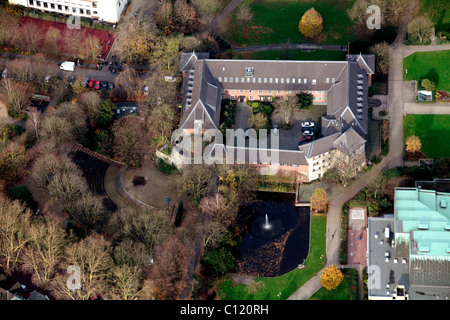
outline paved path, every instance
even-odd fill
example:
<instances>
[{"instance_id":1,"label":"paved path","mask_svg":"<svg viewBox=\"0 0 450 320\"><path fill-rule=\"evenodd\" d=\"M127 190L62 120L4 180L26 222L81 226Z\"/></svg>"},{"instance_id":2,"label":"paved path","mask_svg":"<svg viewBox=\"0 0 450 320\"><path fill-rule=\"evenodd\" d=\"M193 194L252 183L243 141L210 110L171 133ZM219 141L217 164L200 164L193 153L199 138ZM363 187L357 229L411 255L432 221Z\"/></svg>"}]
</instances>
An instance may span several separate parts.
<instances>
[{"instance_id":1,"label":"paved path","mask_svg":"<svg viewBox=\"0 0 450 320\"><path fill-rule=\"evenodd\" d=\"M205 26L203 32L202 30L202 35L204 36L213 33L218 26L220 26L225 19L241 4L242 0L232 0L210 23L206 26Z\"/></svg>"},{"instance_id":2,"label":"paved path","mask_svg":"<svg viewBox=\"0 0 450 320\"><path fill-rule=\"evenodd\" d=\"M266 45L252 46L240 47L232 46L232 50L236 52L246 52L261 51L284 50L324 50L343 51L347 51L347 46L343 45L314 44L303 43L299 44L285 43L287 44L272 44Z\"/></svg>"}]
</instances>

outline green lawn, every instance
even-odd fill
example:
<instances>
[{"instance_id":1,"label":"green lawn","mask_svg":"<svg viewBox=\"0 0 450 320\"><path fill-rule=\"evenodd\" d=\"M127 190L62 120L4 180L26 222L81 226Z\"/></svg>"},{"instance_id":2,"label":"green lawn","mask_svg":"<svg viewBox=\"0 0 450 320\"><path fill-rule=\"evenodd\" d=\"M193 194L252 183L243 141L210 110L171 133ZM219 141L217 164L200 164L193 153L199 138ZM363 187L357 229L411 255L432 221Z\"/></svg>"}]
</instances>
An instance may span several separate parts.
<instances>
[{"instance_id":1,"label":"green lawn","mask_svg":"<svg viewBox=\"0 0 450 320\"><path fill-rule=\"evenodd\" d=\"M446 0L420 0L420 13L429 17L435 24L436 30L450 30L450 1Z\"/></svg>"},{"instance_id":2,"label":"green lawn","mask_svg":"<svg viewBox=\"0 0 450 320\"><path fill-rule=\"evenodd\" d=\"M422 145L422 151L426 156L431 158L438 157L450 157L450 150L449 146L450 136L450 115L415 115L411 114L404 117L404 142L410 135L415 135L420 138Z\"/></svg>"},{"instance_id":3,"label":"green lawn","mask_svg":"<svg viewBox=\"0 0 450 320\"><path fill-rule=\"evenodd\" d=\"M332 290L328 290L323 287L316 292L309 300L358 300L358 291L357 274L357 270L353 269L343 269L344 278L340 285L336 289Z\"/></svg>"},{"instance_id":4,"label":"green lawn","mask_svg":"<svg viewBox=\"0 0 450 320\"><path fill-rule=\"evenodd\" d=\"M321 255L325 256L326 244L326 217L321 217L311 216L311 224L310 251L304 269L296 269L282 276L271 278L258 277L254 280L263 284L253 292L250 287L242 284L235 284L228 276L219 283L217 288L220 299L225 300L285 300L323 268L323 258L321 259Z\"/></svg>"},{"instance_id":5,"label":"green lawn","mask_svg":"<svg viewBox=\"0 0 450 320\"><path fill-rule=\"evenodd\" d=\"M450 91L450 50L445 51L417 52L403 59L403 80L419 80L427 78L435 82L438 90Z\"/></svg>"},{"instance_id":6,"label":"green lawn","mask_svg":"<svg viewBox=\"0 0 450 320\"><path fill-rule=\"evenodd\" d=\"M248 45L253 45L277 43L308 43L312 41L307 39L299 32L298 24L301 18L306 11L313 7L322 15L323 21L323 30L321 34L315 41L322 43L347 45L347 43L355 40L355 36L351 31L352 22L348 17L346 11L349 7L351 2L350 0L333 1L323 0L311 0L307 1L289 0L244 0L242 4L248 4L253 15L253 21L247 24L247 28L242 27L234 14L229 21L229 30L226 36L227 40L235 44Z\"/></svg>"}]
</instances>

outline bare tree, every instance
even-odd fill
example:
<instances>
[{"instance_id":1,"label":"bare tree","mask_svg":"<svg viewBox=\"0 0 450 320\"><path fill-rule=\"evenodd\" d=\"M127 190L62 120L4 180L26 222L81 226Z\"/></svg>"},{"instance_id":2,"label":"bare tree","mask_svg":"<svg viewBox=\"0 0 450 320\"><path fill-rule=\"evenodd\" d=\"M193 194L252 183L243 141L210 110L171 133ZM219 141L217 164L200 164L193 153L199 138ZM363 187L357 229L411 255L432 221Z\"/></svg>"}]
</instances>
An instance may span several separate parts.
<instances>
[{"instance_id":1,"label":"bare tree","mask_svg":"<svg viewBox=\"0 0 450 320\"><path fill-rule=\"evenodd\" d=\"M58 29L51 27L50 27L45 36L45 46L48 52L53 55L57 56L60 52L59 43L61 39L61 33Z\"/></svg>"},{"instance_id":2,"label":"bare tree","mask_svg":"<svg viewBox=\"0 0 450 320\"><path fill-rule=\"evenodd\" d=\"M74 208L70 214L76 218L82 225L91 230L95 230L100 231L103 226L107 223L107 213L101 197L88 192L80 196L80 198L74 203Z\"/></svg>"},{"instance_id":3,"label":"bare tree","mask_svg":"<svg viewBox=\"0 0 450 320\"><path fill-rule=\"evenodd\" d=\"M126 67L116 78L115 87L112 93L113 96L118 97L122 99L122 101L131 101L136 100L139 98L143 84L143 82L136 70L132 68Z\"/></svg>"},{"instance_id":4,"label":"bare tree","mask_svg":"<svg viewBox=\"0 0 450 320\"><path fill-rule=\"evenodd\" d=\"M376 63L377 73L384 74L388 74L391 63L391 58L392 50L390 46L387 42L382 42L374 45L375 46L370 47L370 51L375 54L376 58Z\"/></svg>"},{"instance_id":5,"label":"bare tree","mask_svg":"<svg viewBox=\"0 0 450 320\"><path fill-rule=\"evenodd\" d=\"M72 244L67 247L61 266L61 273L54 278L51 283L50 288L52 292L57 298L67 300L87 300L92 298L99 294L108 297L110 288L108 277L108 270L112 267L113 263L111 256L111 247L109 243L103 239L99 239L93 236L90 236L80 241ZM67 285L69 275L66 274L69 266L77 266L80 271L80 286L78 289Z\"/></svg>"},{"instance_id":6,"label":"bare tree","mask_svg":"<svg viewBox=\"0 0 450 320\"><path fill-rule=\"evenodd\" d=\"M77 206L77 201L89 192L89 188L86 181L82 176L80 171L79 171L61 172L57 172L53 178L50 181L47 187L50 196L54 197L68 212L73 214L74 211Z\"/></svg>"},{"instance_id":7,"label":"bare tree","mask_svg":"<svg viewBox=\"0 0 450 320\"><path fill-rule=\"evenodd\" d=\"M175 29L180 32L185 33L183 34L191 33L197 30L199 22L198 21L198 15L194 7L188 4L186 0L176 0L173 5L173 21L175 25Z\"/></svg>"},{"instance_id":8,"label":"bare tree","mask_svg":"<svg viewBox=\"0 0 450 320\"><path fill-rule=\"evenodd\" d=\"M128 209L122 209L116 212L111 219L110 224L110 231L118 239L129 239L135 242L139 242L144 244L147 251L152 253L154 246L159 244L172 233L172 229L171 224L167 216L163 212L155 210L130 208Z\"/></svg>"},{"instance_id":9,"label":"bare tree","mask_svg":"<svg viewBox=\"0 0 450 320\"><path fill-rule=\"evenodd\" d=\"M0 178L9 181L15 181L19 179L19 177L23 175L28 162L28 158L25 147L17 142L11 142L3 149L0 153Z\"/></svg>"},{"instance_id":10,"label":"bare tree","mask_svg":"<svg viewBox=\"0 0 450 320\"><path fill-rule=\"evenodd\" d=\"M213 177L214 177L213 172L209 167L205 166L198 165L194 165L184 172L183 176L183 180L182 189L185 194L191 197L197 203L199 203L202 197L206 196L210 190L214 182Z\"/></svg>"},{"instance_id":11,"label":"bare tree","mask_svg":"<svg viewBox=\"0 0 450 320\"><path fill-rule=\"evenodd\" d=\"M185 249L180 240L176 237L171 237L166 239L157 250L155 256L155 262L150 277L154 282L156 299L167 300L174 300L178 298L181 290L181 286L185 268Z\"/></svg>"},{"instance_id":12,"label":"bare tree","mask_svg":"<svg viewBox=\"0 0 450 320\"><path fill-rule=\"evenodd\" d=\"M142 279L141 270L136 266L123 265L121 266L115 266L110 273L111 289L112 298L119 300L134 300L139 298L141 291L141 283Z\"/></svg>"},{"instance_id":13,"label":"bare tree","mask_svg":"<svg viewBox=\"0 0 450 320\"><path fill-rule=\"evenodd\" d=\"M32 225L30 229L30 241L22 257L22 269L32 275L32 282L36 285L45 289L46 289L55 274L58 263L63 256L64 248L67 245L66 234L63 228L54 220L47 218L43 221Z\"/></svg>"},{"instance_id":14,"label":"bare tree","mask_svg":"<svg viewBox=\"0 0 450 320\"><path fill-rule=\"evenodd\" d=\"M149 151L149 147L151 140L151 136L148 130L147 124L142 119L135 117L127 117L127 118L116 121L113 125L111 130L113 134L113 150L116 158L121 161L133 166L140 167L143 163L144 157Z\"/></svg>"},{"instance_id":15,"label":"bare tree","mask_svg":"<svg viewBox=\"0 0 450 320\"><path fill-rule=\"evenodd\" d=\"M88 91L84 93L79 97L79 103L85 113L86 113L88 121L92 124L94 123L97 117L99 108L102 102L102 99L98 93L93 91Z\"/></svg>"},{"instance_id":16,"label":"bare tree","mask_svg":"<svg viewBox=\"0 0 450 320\"><path fill-rule=\"evenodd\" d=\"M18 33L18 23L20 18L9 14L4 10L0 8L0 45L5 46L9 46L14 43Z\"/></svg>"},{"instance_id":17,"label":"bare tree","mask_svg":"<svg viewBox=\"0 0 450 320\"><path fill-rule=\"evenodd\" d=\"M20 31L22 36L21 39L21 43L22 47L27 49L33 52L36 52L38 48L39 43L43 38L42 32L39 29L35 24L31 23L26 23L21 29Z\"/></svg>"},{"instance_id":18,"label":"bare tree","mask_svg":"<svg viewBox=\"0 0 450 320\"><path fill-rule=\"evenodd\" d=\"M432 29L434 25L434 24L428 17L424 16L419 16L414 18L409 22L408 27L408 33L411 37L412 38L418 40L422 43L425 40L430 38L431 36Z\"/></svg>"},{"instance_id":19,"label":"bare tree","mask_svg":"<svg viewBox=\"0 0 450 320\"><path fill-rule=\"evenodd\" d=\"M32 69L32 65L29 59L15 59L9 63L7 67L12 73L20 76L20 79L24 79L31 73Z\"/></svg>"},{"instance_id":20,"label":"bare tree","mask_svg":"<svg viewBox=\"0 0 450 320\"><path fill-rule=\"evenodd\" d=\"M7 102L9 113L13 118L22 118L24 114L30 103L30 87L27 85L21 85L23 84L13 82L10 78L4 78L1 80L0 93L0 97L2 100Z\"/></svg>"},{"instance_id":21,"label":"bare tree","mask_svg":"<svg viewBox=\"0 0 450 320\"><path fill-rule=\"evenodd\" d=\"M0 265L4 272L8 274L12 273L18 265L19 259L26 245L30 240L28 231L29 227L30 211L23 206L18 200L12 202L6 198L0 196L0 246L3 250L0 250Z\"/></svg>"},{"instance_id":22,"label":"bare tree","mask_svg":"<svg viewBox=\"0 0 450 320\"><path fill-rule=\"evenodd\" d=\"M64 31L63 42L66 48L70 50L70 54L75 58L79 57L81 53L83 46L83 41L82 41L85 37L86 29L68 29Z\"/></svg>"},{"instance_id":23,"label":"bare tree","mask_svg":"<svg viewBox=\"0 0 450 320\"><path fill-rule=\"evenodd\" d=\"M33 108L30 112L28 112L29 117L27 122L26 124L29 129L33 131L34 131L35 137L38 141L39 139L39 127L41 119L41 113L37 108Z\"/></svg>"},{"instance_id":24,"label":"bare tree","mask_svg":"<svg viewBox=\"0 0 450 320\"><path fill-rule=\"evenodd\" d=\"M100 41L99 40L96 36L87 36L89 37L85 38L83 49L84 55L87 59L89 59L95 62L97 58L98 60L101 53Z\"/></svg>"},{"instance_id":25,"label":"bare tree","mask_svg":"<svg viewBox=\"0 0 450 320\"><path fill-rule=\"evenodd\" d=\"M51 67L48 62L48 60L43 53L37 53L31 57L32 68L34 73L36 77L44 77L50 73Z\"/></svg>"}]
</instances>

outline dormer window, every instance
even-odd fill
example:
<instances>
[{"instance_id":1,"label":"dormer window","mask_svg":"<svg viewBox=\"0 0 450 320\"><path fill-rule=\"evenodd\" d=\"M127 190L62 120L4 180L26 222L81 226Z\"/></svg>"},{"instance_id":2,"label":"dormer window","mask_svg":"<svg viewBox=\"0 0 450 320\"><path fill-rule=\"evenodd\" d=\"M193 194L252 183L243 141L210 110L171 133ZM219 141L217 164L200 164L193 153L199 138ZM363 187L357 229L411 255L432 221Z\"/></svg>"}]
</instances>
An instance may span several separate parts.
<instances>
[{"instance_id":1,"label":"dormer window","mask_svg":"<svg viewBox=\"0 0 450 320\"><path fill-rule=\"evenodd\" d=\"M245 70L245 76L251 76L249 77L253 76L254 72L254 68L252 67L246 67Z\"/></svg>"}]
</instances>

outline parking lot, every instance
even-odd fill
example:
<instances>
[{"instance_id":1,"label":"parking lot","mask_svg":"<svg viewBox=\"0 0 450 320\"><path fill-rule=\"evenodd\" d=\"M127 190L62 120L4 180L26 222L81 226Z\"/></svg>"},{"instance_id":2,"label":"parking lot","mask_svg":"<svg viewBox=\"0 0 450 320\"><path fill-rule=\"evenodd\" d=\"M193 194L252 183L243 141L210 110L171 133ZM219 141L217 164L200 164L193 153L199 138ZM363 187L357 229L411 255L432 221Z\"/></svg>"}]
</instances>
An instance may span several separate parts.
<instances>
[{"instance_id":1,"label":"parking lot","mask_svg":"<svg viewBox=\"0 0 450 320\"><path fill-rule=\"evenodd\" d=\"M311 141L319 137L321 126L321 117L326 114L327 105L312 105L309 110L302 110L299 115L293 119L295 125L289 130L279 129L277 135L279 138L279 148L283 150L298 150L298 145L304 135L302 131L302 122L312 122L314 125L314 130L313 134ZM248 120L251 115L251 108L245 103L238 103L238 109L235 122L235 128L240 128L244 129L248 128ZM276 124L280 128L281 121L275 117L272 117L271 128ZM271 147L271 140L269 135L268 143L268 147Z\"/></svg>"}]
</instances>

